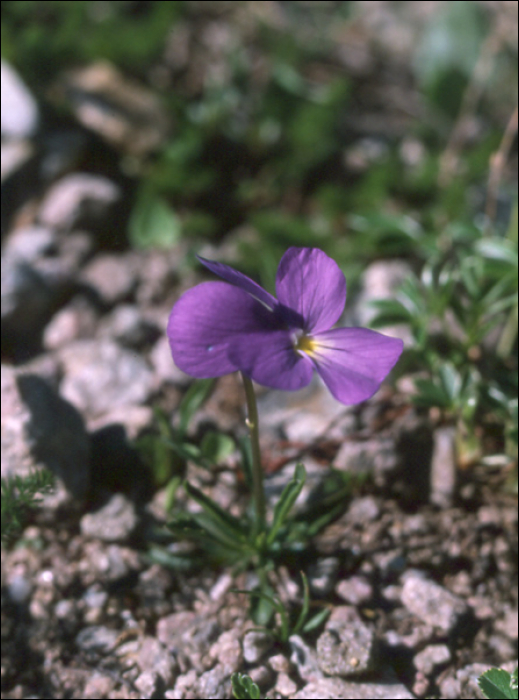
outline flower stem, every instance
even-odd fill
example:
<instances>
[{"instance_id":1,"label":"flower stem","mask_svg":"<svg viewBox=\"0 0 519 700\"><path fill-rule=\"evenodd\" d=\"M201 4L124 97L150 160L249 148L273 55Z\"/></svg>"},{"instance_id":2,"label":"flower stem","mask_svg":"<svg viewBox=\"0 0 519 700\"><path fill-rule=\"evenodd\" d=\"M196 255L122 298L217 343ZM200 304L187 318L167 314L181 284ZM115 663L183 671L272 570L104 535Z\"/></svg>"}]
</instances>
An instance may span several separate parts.
<instances>
[{"instance_id":1,"label":"flower stem","mask_svg":"<svg viewBox=\"0 0 519 700\"><path fill-rule=\"evenodd\" d=\"M254 390L252 382L245 374L241 372L246 396L248 417L247 422L251 444L252 462L253 499L255 514L255 536L264 531L266 518L265 516L266 510L265 497L263 483L263 472L261 464L261 459L259 441L259 430L257 404Z\"/></svg>"}]
</instances>

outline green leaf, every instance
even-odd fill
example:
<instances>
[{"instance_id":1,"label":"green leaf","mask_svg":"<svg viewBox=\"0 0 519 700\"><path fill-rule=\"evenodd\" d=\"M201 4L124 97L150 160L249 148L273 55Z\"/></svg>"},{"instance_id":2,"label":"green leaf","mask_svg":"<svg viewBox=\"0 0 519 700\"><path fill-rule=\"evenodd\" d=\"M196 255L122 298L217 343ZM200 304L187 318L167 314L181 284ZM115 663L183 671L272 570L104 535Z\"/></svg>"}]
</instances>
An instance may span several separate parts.
<instances>
[{"instance_id":1,"label":"green leaf","mask_svg":"<svg viewBox=\"0 0 519 700\"><path fill-rule=\"evenodd\" d=\"M275 507L272 526L267 537L267 545L271 545L279 531L292 507L300 493L304 485L306 478L306 472L303 464L297 464L293 478L288 483L285 487Z\"/></svg>"},{"instance_id":2,"label":"green leaf","mask_svg":"<svg viewBox=\"0 0 519 700\"><path fill-rule=\"evenodd\" d=\"M249 591L245 590L236 590L233 592L241 593L247 595L251 598L257 600L259 604L255 609L253 613L253 618L257 624L266 625L270 619L274 609L279 614L281 622L281 628L273 633L284 642L288 639L289 633L289 625L288 616L284 606L278 599L260 590Z\"/></svg>"},{"instance_id":3,"label":"green leaf","mask_svg":"<svg viewBox=\"0 0 519 700\"><path fill-rule=\"evenodd\" d=\"M373 301L369 304L379 310L378 313L370 322L370 326L374 328L387 326L402 323L409 323L411 319L411 315L409 309L405 307L402 303L396 300L390 300L382 299Z\"/></svg>"},{"instance_id":4,"label":"green leaf","mask_svg":"<svg viewBox=\"0 0 519 700\"><path fill-rule=\"evenodd\" d=\"M414 404L419 406L428 407L436 406L442 408L449 408L451 404L450 399L443 386L437 386L433 381L426 379L415 379L415 386L418 391L418 394L412 398Z\"/></svg>"},{"instance_id":5,"label":"green leaf","mask_svg":"<svg viewBox=\"0 0 519 700\"><path fill-rule=\"evenodd\" d=\"M518 698L517 687L512 687L513 681L511 674L502 669L492 668L479 677L478 683L482 691L489 700L514 700Z\"/></svg>"},{"instance_id":6,"label":"green leaf","mask_svg":"<svg viewBox=\"0 0 519 700\"><path fill-rule=\"evenodd\" d=\"M215 379L200 379L193 382L190 386L183 398L178 409L178 413L180 418L179 433L185 433L190 421L209 396L215 384Z\"/></svg>"},{"instance_id":7,"label":"green leaf","mask_svg":"<svg viewBox=\"0 0 519 700\"><path fill-rule=\"evenodd\" d=\"M235 443L232 437L216 431L208 431L202 439L200 447L202 456L212 463L215 464L219 464L225 460L232 453L235 448Z\"/></svg>"},{"instance_id":8,"label":"green leaf","mask_svg":"<svg viewBox=\"0 0 519 700\"><path fill-rule=\"evenodd\" d=\"M449 363L445 363L440 366L438 371L442 386L444 389L451 405L459 398L463 382L460 373Z\"/></svg>"},{"instance_id":9,"label":"green leaf","mask_svg":"<svg viewBox=\"0 0 519 700\"><path fill-rule=\"evenodd\" d=\"M260 691L258 687L247 674L233 673L231 677L231 683L234 697L238 700L259 700L260 696Z\"/></svg>"},{"instance_id":10,"label":"green leaf","mask_svg":"<svg viewBox=\"0 0 519 700\"><path fill-rule=\"evenodd\" d=\"M303 571L300 571L301 575L303 584L303 604L300 613L293 629L293 634L298 634L304 623L307 617L309 609L310 598L309 593L309 588L307 578Z\"/></svg>"},{"instance_id":11,"label":"green leaf","mask_svg":"<svg viewBox=\"0 0 519 700\"><path fill-rule=\"evenodd\" d=\"M242 522L223 509L194 486L186 482L184 485L188 495L194 500L203 508L202 512L194 514L191 517L204 529L216 539L225 545L234 548L241 548L247 542L246 533Z\"/></svg>"},{"instance_id":12,"label":"green leaf","mask_svg":"<svg viewBox=\"0 0 519 700\"><path fill-rule=\"evenodd\" d=\"M129 219L128 226L128 233L131 244L137 248L171 248L181 237L181 223L179 218L162 198L152 194L143 194L137 200Z\"/></svg>"},{"instance_id":13,"label":"green leaf","mask_svg":"<svg viewBox=\"0 0 519 700\"><path fill-rule=\"evenodd\" d=\"M330 614L331 610L328 608L324 608L318 612L311 618L306 622L302 628L302 632L306 634L311 632L320 627Z\"/></svg>"},{"instance_id":14,"label":"green leaf","mask_svg":"<svg viewBox=\"0 0 519 700\"><path fill-rule=\"evenodd\" d=\"M476 242L475 247L477 252L484 257L489 259L506 263L511 267L517 269L518 265L517 250L517 244L505 239L485 238Z\"/></svg>"}]
</instances>

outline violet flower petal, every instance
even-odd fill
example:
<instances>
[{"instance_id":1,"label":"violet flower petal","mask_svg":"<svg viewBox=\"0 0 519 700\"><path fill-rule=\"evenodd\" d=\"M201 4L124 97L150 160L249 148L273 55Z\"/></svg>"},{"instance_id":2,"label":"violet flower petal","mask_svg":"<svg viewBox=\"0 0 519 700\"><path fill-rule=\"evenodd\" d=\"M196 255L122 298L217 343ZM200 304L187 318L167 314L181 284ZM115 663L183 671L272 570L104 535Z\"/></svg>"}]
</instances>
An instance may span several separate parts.
<instances>
[{"instance_id":1,"label":"violet flower petal","mask_svg":"<svg viewBox=\"0 0 519 700\"><path fill-rule=\"evenodd\" d=\"M220 376L241 369L229 356L229 347L240 334L245 334L269 331L275 323L274 314L244 290L220 281L202 283L184 293L174 306L169 318L167 333L173 358L178 367L195 378L206 378Z\"/></svg>"},{"instance_id":2,"label":"violet flower petal","mask_svg":"<svg viewBox=\"0 0 519 700\"><path fill-rule=\"evenodd\" d=\"M321 250L314 248L297 248L293 247L288 249L281 259L278 269L276 281L276 291L280 303L296 311L304 318L305 331L314 334L328 329L337 322L343 311L346 299L346 284L344 276L337 264Z\"/></svg>"},{"instance_id":3,"label":"violet flower petal","mask_svg":"<svg viewBox=\"0 0 519 700\"><path fill-rule=\"evenodd\" d=\"M313 366L309 358L296 352L293 345L293 339L291 333L286 330L273 330L268 333L262 332L244 334L234 340L230 352L230 358L244 373L259 384L272 388L286 390L296 390L302 388L310 383L313 373Z\"/></svg>"},{"instance_id":4,"label":"violet flower petal","mask_svg":"<svg viewBox=\"0 0 519 700\"><path fill-rule=\"evenodd\" d=\"M274 309L278 303L276 299L259 285L251 279L242 273L225 264L218 262L208 260L200 256L196 256L201 263L215 274L221 277L228 282L242 289L250 294L271 309Z\"/></svg>"},{"instance_id":5,"label":"violet flower petal","mask_svg":"<svg viewBox=\"0 0 519 700\"><path fill-rule=\"evenodd\" d=\"M381 383L398 360L403 348L402 340L386 336L375 331L363 328L338 328L314 335L315 347L311 355L316 369L336 399L346 405L359 403L371 397L379 388Z\"/></svg>"}]
</instances>

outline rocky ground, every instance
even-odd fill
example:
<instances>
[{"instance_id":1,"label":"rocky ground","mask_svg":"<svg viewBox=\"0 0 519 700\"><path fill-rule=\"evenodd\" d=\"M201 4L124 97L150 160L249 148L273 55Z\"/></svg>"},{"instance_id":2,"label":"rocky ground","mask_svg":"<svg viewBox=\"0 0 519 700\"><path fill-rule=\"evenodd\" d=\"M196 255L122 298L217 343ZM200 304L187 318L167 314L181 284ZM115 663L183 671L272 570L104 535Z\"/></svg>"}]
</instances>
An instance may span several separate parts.
<instances>
[{"instance_id":1,"label":"rocky ground","mask_svg":"<svg viewBox=\"0 0 519 700\"><path fill-rule=\"evenodd\" d=\"M503 466L458 468L452 427L412 407L405 378L359 407L338 406L318 382L296 395L259 390L259 403L267 492L272 503L300 460L308 470L308 486L300 497L300 507L324 481L330 468L369 476L354 487L343 514L317 536L306 554L273 572L272 582L286 607L295 609L303 597L299 569L307 571L313 604L331 610L326 624L310 635L292 635L285 645L254 629L243 596L233 590L254 587L255 576L202 566L192 571L174 571L149 559L149 543L167 518L165 490L157 489L135 446L136 439L154 428L154 407L162 407L173 423L190 380L172 362L165 333L169 310L180 293L205 277L193 269L191 252L183 242L168 251L132 250L121 244L119 222L127 210L132 187L112 166L114 142L104 146L81 126L42 137L38 108L9 65L2 66L2 477L48 467L58 476L56 492L46 497L14 544L2 548L2 698L230 698L230 674L247 671L269 698L482 698L475 682L479 674L494 664L513 670L517 657L517 505L504 487ZM243 398L237 377L223 377L196 416L188 434L195 443L210 429L234 436L243 435ZM211 472L188 463L187 477L229 510L239 512L245 501L236 450ZM404 262L376 263L365 272L363 305L371 293L370 279L385 280L375 295L387 294L406 271ZM157 130L132 140L131 119L109 132L141 152L152 147ZM161 134L162 117L152 99L132 94ZM351 301L348 320L362 320L361 299ZM3 107L6 80L9 88L13 112ZM201 252L208 257L223 254L207 245ZM99 157L98 168L89 160L93 144ZM190 508L182 492L176 507Z\"/></svg>"}]
</instances>

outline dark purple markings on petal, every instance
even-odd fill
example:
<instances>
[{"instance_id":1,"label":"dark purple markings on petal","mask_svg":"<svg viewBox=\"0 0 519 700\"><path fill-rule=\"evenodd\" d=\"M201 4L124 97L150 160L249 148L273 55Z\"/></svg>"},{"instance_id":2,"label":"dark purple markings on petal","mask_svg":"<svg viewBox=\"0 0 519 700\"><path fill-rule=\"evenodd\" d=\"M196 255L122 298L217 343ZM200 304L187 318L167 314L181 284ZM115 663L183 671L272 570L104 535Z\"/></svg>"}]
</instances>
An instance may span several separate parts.
<instances>
[{"instance_id":1,"label":"dark purple markings on petal","mask_svg":"<svg viewBox=\"0 0 519 700\"><path fill-rule=\"evenodd\" d=\"M337 322L344 308L346 297L346 284L344 276L337 264L321 250L314 248L293 248L288 249L281 259L278 269L276 281L276 290L279 302L296 311L304 318L304 330L313 334L327 330Z\"/></svg>"},{"instance_id":2,"label":"dark purple markings on petal","mask_svg":"<svg viewBox=\"0 0 519 700\"><path fill-rule=\"evenodd\" d=\"M235 286L244 290L256 298L270 309L274 309L277 304L277 300L259 285L251 279L242 273L225 264L213 261L197 256L198 260L206 267L214 273Z\"/></svg>"},{"instance_id":3,"label":"dark purple markings on petal","mask_svg":"<svg viewBox=\"0 0 519 700\"><path fill-rule=\"evenodd\" d=\"M378 389L383 380L396 363L403 349L403 342L399 339L389 337L372 330L361 328L340 328L314 335L316 345L313 355L314 366L336 399L346 405L355 404L370 398Z\"/></svg>"},{"instance_id":4,"label":"dark purple markings on petal","mask_svg":"<svg viewBox=\"0 0 519 700\"><path fill-rule=\"evenodd\" d=\"M291 334L285 330L275 330L268 333L255 333L245 334L236 339L230 351L230 359L248 376L259 384L272 388L287 390L298 390L309 384L313 374L313 367L311 362L308 358L297 353L293 345Z\"/></svg>"},{"instance_id":5,"label":"dark purple markings on petal","mask_svg":"<svg viewBox=\"0 0 519 700\"><path fill-rule=\"evenodd\" d=\"M180 369L194 377L203 378L214 377L233 372L241 368L229 358L229 348L241 334L268 332L280 327L273 314L262 304L243 290L223 282L205 282L189 290L176 302L170 315L167 330L172 355L175 362Z\"/></svg>"}]
</instances>

